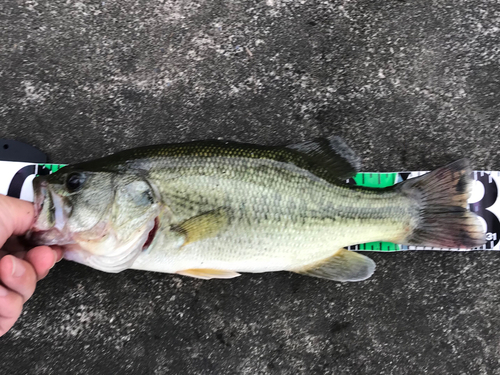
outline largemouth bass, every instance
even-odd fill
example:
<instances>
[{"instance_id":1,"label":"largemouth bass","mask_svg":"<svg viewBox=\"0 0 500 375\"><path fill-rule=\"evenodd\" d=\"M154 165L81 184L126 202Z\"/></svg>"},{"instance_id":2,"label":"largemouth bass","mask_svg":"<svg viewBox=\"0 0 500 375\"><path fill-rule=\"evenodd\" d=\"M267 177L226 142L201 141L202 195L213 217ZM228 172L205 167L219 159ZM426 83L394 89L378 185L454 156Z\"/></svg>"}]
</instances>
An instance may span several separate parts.
<instances>
[{"instance_id":1,"label":"largemouth bass","mask_svg":"<svg viewBox=\"0 0 500 375\"><path fill-rule=\"evenodd\" d=\"M201 141L182 144L149 146L125 151L100 159L64 167L54 174L34 179L36 221L27 236L32 243L63 246L65 258L107 272L119 272L128 268L186 275L203 279L236 277L241 272L289 271L339 281L358 281L368 279L375 270L375 263L366 256L343 249L349 245L374 241L454 248L470 248L485 244L485 231L479 217L466 209L472 183L468 161L462 159L425 175L384 189L371 189L347 185L346 180L357 172L359 163L352 150L337 137L281 147L262 146L216 141Z\"/></svg>"}]
</instances>

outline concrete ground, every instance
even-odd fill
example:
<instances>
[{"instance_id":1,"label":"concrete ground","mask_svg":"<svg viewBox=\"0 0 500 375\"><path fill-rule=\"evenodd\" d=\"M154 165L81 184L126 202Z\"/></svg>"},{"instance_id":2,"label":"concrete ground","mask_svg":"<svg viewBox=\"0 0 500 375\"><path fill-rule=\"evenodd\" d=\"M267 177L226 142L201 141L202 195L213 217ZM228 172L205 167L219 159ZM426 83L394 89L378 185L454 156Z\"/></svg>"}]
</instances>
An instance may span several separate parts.
<instances>
[{"instance_id":1,"label":"concrete ground","mask_svg":"<svg viewBox=\"0 0 500 375\"><path fill-rule=\"evenodd\" d=\"M47 152L53 162L76 162L139 145L219 138L265 144L281 144L338 134L357 151L368 171L427 170L461 157L469 157L476 169L499 169L500 53L500 7L495 0L336 1L314 0L3 0L0 5L0 136L28 142ZM0 374L500 374L499 253L406 252L368 254L378 263L375 275L365 283L343 284L286 273L246 275L233 280L200 281L185 277L135 271L107 274L63 260L41 283L16 326L0 340Z\"/></svg>"}]
</instances>

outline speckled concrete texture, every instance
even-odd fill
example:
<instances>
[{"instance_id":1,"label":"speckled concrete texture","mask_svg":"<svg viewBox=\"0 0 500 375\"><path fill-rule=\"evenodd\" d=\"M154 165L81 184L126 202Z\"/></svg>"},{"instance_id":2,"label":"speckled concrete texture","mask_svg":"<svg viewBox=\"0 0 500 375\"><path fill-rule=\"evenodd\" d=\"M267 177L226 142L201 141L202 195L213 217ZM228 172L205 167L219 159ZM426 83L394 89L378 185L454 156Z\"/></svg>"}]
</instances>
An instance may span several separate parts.
<instances>
[{"instance_id":1,"label":"speckled concrete texture","mask_svg":"<svg viewBox=\"0 0 500 375\"><path fill-rule=\"evenodd\" d=\"M75 162L139 145L219 138L266 144L279 144L338 134L360 154L366 171L427 170L467 155L476 169L499 169L500 55L500 7L497 0L333 1L307 0L210 1L200 0L3 0L0 4L0 127L2 137L28 142L46 151L54 162ZM373 278L363 283L341 284L285 273L246 275L233 280L200 281L184 277L135 271L107 274L68 262L61 262L39 286L14 329L0 339L0 374L500 374L499 253L410 252L391 254L371 254L378 267Z\"/></svg>"}]
</instances>

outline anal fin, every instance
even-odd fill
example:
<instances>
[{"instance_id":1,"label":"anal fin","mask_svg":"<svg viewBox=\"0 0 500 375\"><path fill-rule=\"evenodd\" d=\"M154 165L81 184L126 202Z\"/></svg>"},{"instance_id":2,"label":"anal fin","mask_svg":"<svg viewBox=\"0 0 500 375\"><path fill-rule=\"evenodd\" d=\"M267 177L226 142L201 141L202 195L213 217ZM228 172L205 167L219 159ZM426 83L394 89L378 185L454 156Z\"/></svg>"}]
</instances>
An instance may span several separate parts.
<instances>
[{"instance_id":1,"label":"anal fin","mask_svg":"<svg viewBox=\"0 0 500 375\"><path fill-rule=\"evenodd\" d=\"M189 270L184 270L176 272L178 274L206 280L217 278L215 279L227 279L234 278L240 276L240 274L236 272L232 271L212 269L187 269Z\"/></svg>"},{"instance_id":2,"label":"anal fin","mask_svg":"<svg viewBox=\"0 0 500 375\"><path fill-rule=\"evenodd\" d=\"M305 275L332 280L346 282L360 281L368 279L373 273L375 269L375 265L374 261L367 257L358 253L342 249L333 256L299 270L292 270L294 272Z\"/></svg>"}]
</instances>

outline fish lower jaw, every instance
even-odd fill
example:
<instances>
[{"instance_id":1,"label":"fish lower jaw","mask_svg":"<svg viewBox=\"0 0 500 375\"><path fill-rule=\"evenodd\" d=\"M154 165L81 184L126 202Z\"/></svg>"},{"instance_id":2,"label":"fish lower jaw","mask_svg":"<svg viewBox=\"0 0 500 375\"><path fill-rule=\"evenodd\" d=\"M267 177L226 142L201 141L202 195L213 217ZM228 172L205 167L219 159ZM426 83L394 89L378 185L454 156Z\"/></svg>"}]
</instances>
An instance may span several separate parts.
<instances>
[{"instance_id":1,"label":"fish lower jaw","mask_svg":"<svg viewBox=\"0 0 500 375\"><path fill-rule=\"evenodd\" d=\"M114 235L108 237L106 242L95 244L93 247L91 243L85 242L68 245L63 247L64 254L64 258L105 272L113 273L117 273L130 268L137 258L152 242L158 228L159 221L154 219L149 222L140 230L140 234L134 237L130 241L123 243L119 243Z\"/></svg>"},{"instance_id":2,"label":"fish lower jaw","mask_svg":"<svg viewBox=\"0 0 500 375\"><path fill-rule=\"evenodd\" d=\"M117 273L129 268L135 260L142 250L142 246L139 244L135 246L131 246L126 249L122 249L122 253L115 254L110 256L102 255L96 255L84 250L79 245L73 244L75 245L67 245L62 247L64 254L64 259L76 262L104 272L113 273Z\"/></svg>"}]
</instances>

